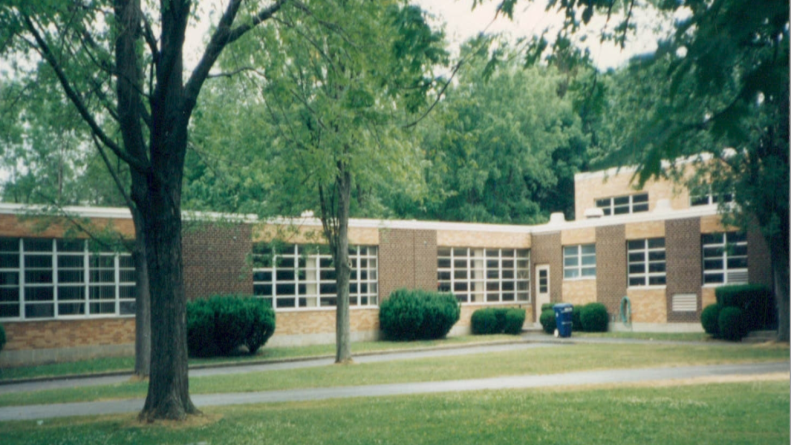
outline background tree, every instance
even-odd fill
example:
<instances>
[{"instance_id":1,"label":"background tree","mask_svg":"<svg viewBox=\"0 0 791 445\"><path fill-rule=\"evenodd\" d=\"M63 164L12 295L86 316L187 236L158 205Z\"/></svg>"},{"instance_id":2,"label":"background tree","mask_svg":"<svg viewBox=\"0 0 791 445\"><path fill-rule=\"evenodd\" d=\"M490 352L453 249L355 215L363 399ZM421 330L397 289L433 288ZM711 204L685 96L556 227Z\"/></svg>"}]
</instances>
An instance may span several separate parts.
<instances>
[{"instance_id":1,"label":"background tree","mask_svg":"<svg viewBox=\"0 0 791 445\"><path fill-rule=\"evenodd\" d=\"M198 64L185 79L183 49L187 25L194 13L192 0L162 0L143 9L139 0L67 2L32 2L13 0L0 7L0 40L3 54L18 57L35 54L36 68L19 70L21 75L28 75L45 65L53 71L69 101L89 128L100 154L104 157L111 152L129 166L131 179L130 208L146 249L151 301L152 344L150 384L141 419L181 419L197 411L190 399L188 388L185 313L181 244L181 202L182 180L190 118L203 85L221 52L251 29L269 19L284 5L282 0L263 6L241 0L230 0L214 28ZM111 132L116 128L120 137Z\"/></svg>"}]
</instances>

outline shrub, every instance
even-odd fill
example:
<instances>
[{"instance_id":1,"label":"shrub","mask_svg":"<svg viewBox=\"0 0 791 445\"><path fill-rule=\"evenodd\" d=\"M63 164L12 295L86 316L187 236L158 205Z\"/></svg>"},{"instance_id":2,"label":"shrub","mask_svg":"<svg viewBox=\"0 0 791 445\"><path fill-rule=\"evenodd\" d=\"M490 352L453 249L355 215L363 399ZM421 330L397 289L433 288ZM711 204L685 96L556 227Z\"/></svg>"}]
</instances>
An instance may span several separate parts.
<instances>
[{"instance_id":1,"label":"shrub","mask_svg":"<svg viewBox=\"0 0 791 445\"><path fill-rule=\"evenodd\" d=\"M731 341L739 341L748 333L744 312L743 310L737 307L724 307L720 312L718 320L718 327L721 338Z\"/></svg>"},{"instance_id":2,"label":"shrub","mask_svg":"<svg viewBox=\"0 0 791 445\"><path fill-rule=\"evenodd\" d=\"M583 306L580 312L580 319L584 332L607 332L608 328L608 316L606 308L602 303L590 303L584 306Z\"/></svg>"},{"instance_id":3,"label":"shrub","mask_svg":"<svg viewBox=\"0 0 791 445\"><path fill-rule=\"evenodd\" d=\"M511 308L505 310L505 319L503 331L505 334L517 335L521 334L526 317L526 313L525 309Z\"/></svg>"},{"instance_id":4,"label":"shrub","mask_svg":"<svg viewBox=\"0 0 791 445\"><path fill-rule=\"evenodd\" d=\"M581 320L581 313L582 305L573 306L572 315L572 331L582 332L583 328Z\"/></svg>"},{"instance_id":5,"label":"shrub","mask_svg":"<svg viewBox=\"0 0 791 445\"><path fill-rule=\"evenodd\" d=\"M393 292L390 297L381 303L379 314L381 328L385 337L392 340L436 339L444 337L458 320L460 316L460 307L458 302L452 294L415 290L400 289Z\"/></svg>"},{"instance_id":6,"label":"shrub","mask_svg":"<svg viewBox=\"0 0 791 445\"><path fill-rule=\"evenodd\" d=\"M749 330L761 329L770 323L770 315L772 311L772 293L770 289L764 286L746 284L748 285L735 285L718 287L715 291L717 303L723 307L738 307L744 311L746 327Z\"/></svg>"},{"instance_id":7,"label":"shrub","mask_svg":"<svg viewBox=\"0 0 791 445\"><path fill-rule=\"evenodd\" d=\"M554 308L555 303L545 303L541 305L541 311L542 313L545 311L549 310L553 310Z\"/></svg>"},{"instance_id":8,"label":"shrub","mask_svg":"<svg viewBox=\"0 0 791 445\"><path fill-rule=\"evenodd\" d=\"M250 354L254 354L271 337L275 329L275 313L263 300L251 297L231 295L232 296L213 296L207 299L200 299L188 303L187 308L188 352L191 356L206 357L231 354L241 346L246 346Z\"/></svg>"},{"instance_id":9,"label":"shrub","mask_svg":"<svg viewBox=\"0 0 791 445\"><path fill-rule=\"evenodd\" d=\"M556 328L557 328L556 324L556 320L554 310L545 310L540 314L539 320L542 326L544 331L548 334L553 334Z\"/></svg>"},{"instance_id":10,"label":"shrub","mask_svg":"<svg viewBox=\"0 0 791 445\"><path fill-rule=\"evenodd\" d=\"M477 310L472 314L471 321L471 329L473 334L478 335L485 335L498 333L499 328L494 308L486 308Z\"/></svg>"},{"instance_id":11,"label":"shrub","mask_svg":"<svg viewBox=\"0 0 791 445\"><path fill-rule=\"evenodd\" d=\"M719 337L719 330L718 325L720 312L723 307L719 304L711 304L704 309L701 313L701 323L705 332L715 337Z\"/></svg>"},{"instance_id":12,"label":"shrub","mask_svg":"<svg viewBox=\"0 0 791 445\"><path fill-rule=\"evenodd\" d=\"M0 327L0 351L2 351L6 342L6 337L4 329L1 324Z\"/></svg>"}]
</instances>

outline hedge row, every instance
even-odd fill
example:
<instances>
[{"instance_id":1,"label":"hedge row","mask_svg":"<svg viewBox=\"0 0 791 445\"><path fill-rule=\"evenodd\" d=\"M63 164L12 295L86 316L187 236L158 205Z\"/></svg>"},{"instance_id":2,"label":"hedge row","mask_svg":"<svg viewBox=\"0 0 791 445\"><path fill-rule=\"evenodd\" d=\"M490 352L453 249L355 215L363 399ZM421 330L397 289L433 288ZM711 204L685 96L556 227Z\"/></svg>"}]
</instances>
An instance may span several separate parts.
<instances>
[{"instance_id":1,"label":"hedge row","mask_svg":"<svg viewBox=\"0 0 791 445\"><path fill-rule=\"evenodd\" d=\"M275 330L275 312L265 301L253 297L237 295L218 295L205 299L199 299L187 303L187 338L189 355L196 357L210 357L220 355L230 355L244 345L252 356L271 337Z\"/></svg>"},{"instance_id":2,"label":"hedge row","mask_svg":"<svg viewBox=\"0 0 791 445\"><path fill-rule=\"evenodd\" d=\"M572 313L572 331L583 332L607 332L609 317L605 306L601 303L592 302L586 305L573 306ZM541 305L542 311L539 321L544 331L551 335L557 327L553 303Z\"/></svg>"},{"instance_id":3,"label":"hedge row","mask_svg":"<svg viewBox=\"0 0 791 445\"><path fill-rule=\"evenodd\" d=\"M765 327L771 323L771 315L773 311L773 304L772 291L767 286L746 284L748 285L738 285L724 286L716 288L715 293L717 302L722 308L729 307L735 307L741 309L744 313L746 329L751 330L757 330Z\"/></svg>"},{"instance_id":4,"label":"hedge row","mask_svg":"<svg viewBox=\"0 0 791 445\"><path fill-rule=\"evenodd\" d=\"M718 303L707 306L701 313L701 323L706 333L711 335L715 338L720 338L731 341L739 341L747 335L750 323L745 311L738 307L730 306L726 307L721 304Z\"/></svg>"},{"instance_id":5,"label":"hedge row","mask_svg":"<svg viewBox=\"0 0 791 445\"><path fill-rule=\"evenodd\" d=\"M508 334L517 335L521 333L525 321L526 313L524 309L514 308L486 308L477 310L472 314L471 321L472 334L480 335L504 333Z\"/></svg>"},{"instance_id":6,"label":"hedge row","mask_svg":"<svg viewBox=\"0 0 791 445\"><path fill-rule=\"evenodd\" d=\"M379 316L381 329L385 338L389 340L407 341L422 339L436 339L445 337L452 327L460 319L460 306L454 294L433 292L429 291L400 289L393 292L388 299L384 300L380 305Z\"/></svg>"}]
</instances>

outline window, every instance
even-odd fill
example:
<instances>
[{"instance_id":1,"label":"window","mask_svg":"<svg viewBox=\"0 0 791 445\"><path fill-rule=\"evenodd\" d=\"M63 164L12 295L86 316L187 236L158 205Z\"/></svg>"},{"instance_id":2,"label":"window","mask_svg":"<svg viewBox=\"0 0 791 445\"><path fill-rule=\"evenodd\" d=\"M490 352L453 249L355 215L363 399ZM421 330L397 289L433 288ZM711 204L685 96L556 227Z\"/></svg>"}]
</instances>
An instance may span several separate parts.
<instances>
[{"instance_id":1,"label":"window","mask_svg":"<svg viewBox=\"0 0 791 445\"><path fill-rule=\"evenodd\" d=\"M584 245L564 246L563 249L564 279L574 279L591 277L595 278L596 274L596 255L595 244Z\"/></svg>"},{"instance_id":2,"label":"window","mask_svg":"<svg viewBox=\"0 0 791 445\"><path fill-rule=\"evenodd\" d=\"M748 263L746 234L735 232L703 234L702 239L703 284L742 284L748 282Z\"/></svg>"},{"instance_id":3,"label":"window","mask_svg":"<svg viewBox=\"0 0 791 445\"><path fill-rule=\"evenodd\" d=\"M443 248L438 248L438 290L442 292L452 292L461 303L508 302L518 301L525 302L530 301L530 252L526 249Z\"/></svg>"},{"instance_id":4,"label":"window","mask_svg":"<svg viewBox=\"0 0 791 445\"><path fill-rule=\"evenodd\" d=\"M115 252L103 246L89 246L85 240L22 239L16 238L0 238L0 319L42 319L112 315L133 315L135 311L135 270L130 254Z\"/></svg>"},{"instance_id":5,"label":"window","mask_svg":"<svg viewBox=\"0 0 791 445\"><path fill-rule=\"evenodd\" d=\"M699 206L717 204L721 202L728 203L733 201L733 193L714 194L710 186L700 191L706 192L704 194L700 194L690 195L690 206Z\"/></svg>"},{"instance_id":6,"label":"window","mask_svg":"<svg viewBox=\"0 0 791 445\"><path fill-rule=\"evenodd\" d=\"M337 303L337 287L335 271L331 254L327 246L309 246L289 245L273 251L267 244L254 244L253 249L253 293L271 303L273 308L303 308L334 307ZM349 289L351 307L378 305L377 246L359 246L349 248L349 256L352 266Z\"/></svg>"},{"instance_id":7,"label":"window","mask_svg":"<svg viewBox=\"0 0 791 445\"><path fill-rule=\"evenodd\" d=\"M627 241L628 269L628 282L629 286L643 286L666 285L666 265L665 238L650 238L652 239L634 240Z\"/></svg>"},{"instance_id":8,"label":"window","mask_svg":"<svg viewBox=\"0 0 791 445\"><path fill-rule=\"evenodd\" d=\"M647 192L641 194L597 199L595 203L597 207L602 209L604 216L608 216L624 214L628 214L642 212L647 212L649 209Z\"/></svg>"}]
</instances>

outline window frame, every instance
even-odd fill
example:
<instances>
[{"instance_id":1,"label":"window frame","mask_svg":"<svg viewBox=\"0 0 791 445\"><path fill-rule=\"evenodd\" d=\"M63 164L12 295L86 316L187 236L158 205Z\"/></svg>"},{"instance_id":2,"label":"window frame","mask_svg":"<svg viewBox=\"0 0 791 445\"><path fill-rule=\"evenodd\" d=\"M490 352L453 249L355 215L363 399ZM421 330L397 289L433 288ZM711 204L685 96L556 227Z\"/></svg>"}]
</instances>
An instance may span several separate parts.
<instances>
[{"instance_id":1,"label":"window frame","mask_svg":"<svg viewBox=\"0 0 791 445\"><path fill-rule=\"evenodd\" d=\"M0 237L1 242L17 243L17 251L0 248L0 255L18 258L17 267L1 267L0 272L7 277L16 277L15 283L2 282L0 292L16 289L17 301L0 299L0 308L18 306L18 311L15 316L0 316L1 321L34 321L65 320L135 316L136 272L129 252L91 249L88 240L78 239L14 237ZM91 288L98 285L111 289L111 297L100 299L92 298ZM91 259L95 257L112 258L112 265L100 267L93 266ZM50 298L34 299L35 289L50 290ZM112 278L99 283L91 278L103 272L109 273ZM80 298L66 298L67 290L80 289ZM80 249L59 248L68 244L81 243ZM130 272L131 281L121 281L122 272ZM42 282L32 282L36 275L47 278ZM33 316L33 311L43 309L45 315ZM122 295L127 288L132 288L131 297ZM127 266L121 266L122 258L131 259ZM69 265L66 258L81 259ZM76 309L71 312L67 307ZM41 248L33 248L37 244Z\"/></svg>"},{"instance_id":2,"label":"window frame","mask_svg":"<svg viewBox=\"0 0 791 445\"><path fill-rule=\"evenodd\" d=\"M437 291L453 293L461 304L506 304L529 303L533 300L530 288L531 280L531 249L515 249L464 247L450 247L440 246L437 251Z\"/></svg>"},{"instance_id":3,"label":"window frame","mask_svg":"<svg viewBox=\"0 0 791 445\"><path fill-rule=\"evenodd\" d=\"M604 217L647 212L649 211L649 192L635 193L637 194L615 196L611 197L595 198L594 203L596 207L602 209ZM623 209L627 209L627 212L616 213L616 209ZM628 200L625 203L621 202L616 203L617 200L622 200L624 199ZM639 197L641 201L635 201Z\"/></svg>"},{"instance_id":4,"label":"window frame","mask_svg":"<svg viewBox=\"0 0 791 445\"><path fill-rule=\"evenodd\" d=\"M253 243L253 295L270 303L272 308L279 311L288 310L302 311L335 309L337 305L337 286L332 257L327 246L290 244L274 251L265 243ZM352 263L349 285L350 308L377 308L379 301L378 272L378 246L372 245L349 246L349 258ZM286 289L293 285L294 293L279 293L278 289ZM278 274L289 275L293 272L292 278L279 279ZM285 262L293 265L279 267L278 263Z\"/></svg>"},{"instance_id":5,"label":"window frame","mask_svg":"<svg viewBox=\"0 0 791 445\"><path fill-rule=\"evenodd\" d=\"M733 231L727 232L717 232L701 234L701 260L702 284L705 286L717 286L735 284L745 284L749 282L749 250L748 241L746 233ZM744 263L744 267L735 267L729 266L729 262L743 259ZM716 237L722 235L722 242L706 242L706 238ZM707 276L713 277L719 274L722 276L722 281L711 280L707 282ZM717 268L707 267L707 261L710 266L717 261L721 261L721 268ZM728 278L732 274L742 274L743 279ZM743 248L743 254L734 254L733 250ZM710 254L707 257L707 249L712 253L716 253L717 250L721 250L718 255Z\"/></svg>"},{"instance_id":6,"label":"window frame","mask_svg":"<svg viewBox=\"0 0 791 445\"><path fill-rule=\"evenodd\" d=\"M587 244L579 244L562 246L563 270L563 280L568 281L596 279L597 264L596 253L596 243L589 243ZM583 258L593 258L593 264L584 264ZM571 260L576 258L575 264L569 264ZM585 271L593 271L593 274L582 272ZM576 272L576 274L569 275L569 272ZM584 248L589 251L583 252Z\"/></svg>"},{"instance_id":7,"label":"window frame","mask_svg":"<svg viewBox=\"0 0 791 445\"><path fill-rule=\"evenodd\" d=\"M639 288L666 287L667 272L666 242L664 237L649 238L632 240L626 240L627 264L627 286L630 288ZM662 271L651 271L651 264L657 265L662 264ZM633 266L639 266L643 266L643 272L633 272ZM660 252L662 253L662 259L651 258L651 253L655 254ZM651 283L652 278L661 278L661 283ZM642 284L632 284L635 279L642 279ZM651 245L653 240L655 245L661 239L661 246ZM636 258L639 254L641 258ZM637 246L638 242L642 245Z\"/></svg>"}]
</instances>

